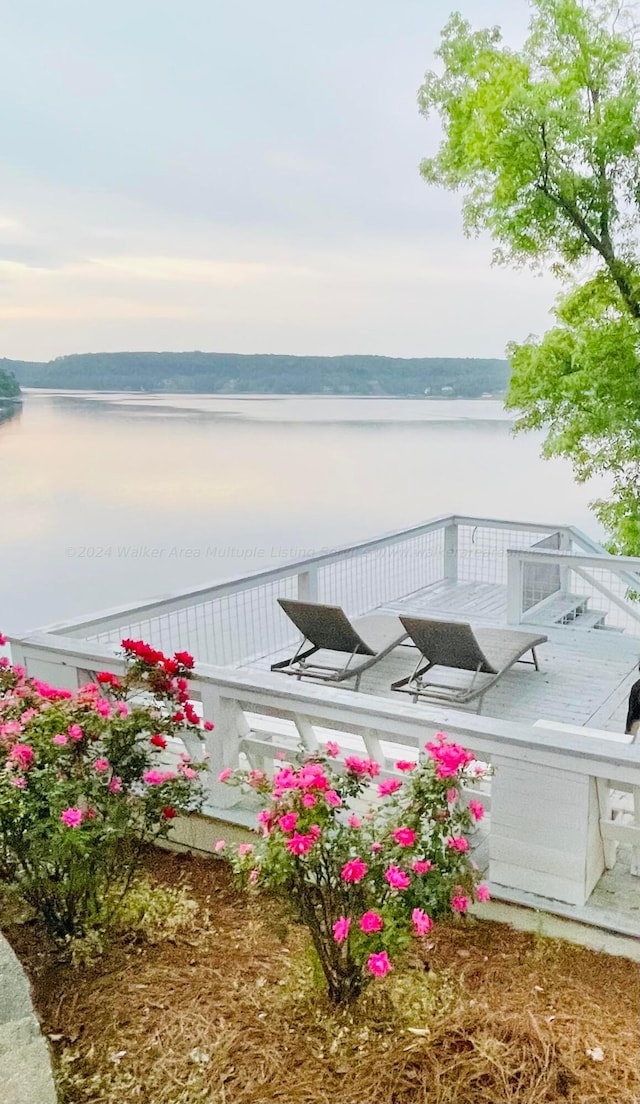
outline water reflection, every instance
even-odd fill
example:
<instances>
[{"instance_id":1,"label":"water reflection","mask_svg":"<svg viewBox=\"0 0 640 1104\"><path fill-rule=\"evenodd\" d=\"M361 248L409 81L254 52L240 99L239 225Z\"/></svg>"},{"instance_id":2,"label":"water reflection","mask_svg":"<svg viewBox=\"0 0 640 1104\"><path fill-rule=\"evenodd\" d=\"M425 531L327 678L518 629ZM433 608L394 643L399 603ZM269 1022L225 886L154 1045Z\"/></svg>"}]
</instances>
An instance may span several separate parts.
<instances>
[{"instance_id":1,"label":"water reflection","mask_svg":"<svg viewBox=\"0 0 640 1104\"><path fill-rule=\"evenodd\" d=\"M111 396L28 393L21 417L0 430L0 469L12 477L0 479L0 627L23 628L267 566L275 562L415 524L433 515L454 512L548 522L572 522L599 535L586 504L598 491L575 486L566 463L539 460L540 436L514 438L500 403L286 397Z\"/></svg>"}]
</instances>

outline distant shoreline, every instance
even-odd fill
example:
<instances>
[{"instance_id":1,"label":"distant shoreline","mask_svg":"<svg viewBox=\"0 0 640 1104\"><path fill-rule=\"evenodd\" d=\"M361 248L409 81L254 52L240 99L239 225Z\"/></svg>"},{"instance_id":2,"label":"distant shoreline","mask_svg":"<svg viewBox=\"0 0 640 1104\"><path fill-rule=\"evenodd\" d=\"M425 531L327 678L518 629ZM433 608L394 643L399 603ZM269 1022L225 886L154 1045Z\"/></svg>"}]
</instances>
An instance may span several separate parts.
<instances>
[{"instance_id":1,"label":"distant shoreline","mask_svg":"<svg viewBox=\"0 0 640 1104\"><path fill-rule=\"evenodd\" d=\"M391 395L362 393L324 392L279 392L257 391L248 392L210 391L185 391L121 389L108 389L69 387L30 387L22 386L22 395L46 393L65 393L79 395L122 395L144 397L174 396L235 399L266 398L272 399L317 398L355 399L404 401L408 400L430 402L456 401L465 402L496 401L504 400L506 392L479 396L395 394ZM6 401L22 401L19 399Z\"/></svg>"}]
</instances>

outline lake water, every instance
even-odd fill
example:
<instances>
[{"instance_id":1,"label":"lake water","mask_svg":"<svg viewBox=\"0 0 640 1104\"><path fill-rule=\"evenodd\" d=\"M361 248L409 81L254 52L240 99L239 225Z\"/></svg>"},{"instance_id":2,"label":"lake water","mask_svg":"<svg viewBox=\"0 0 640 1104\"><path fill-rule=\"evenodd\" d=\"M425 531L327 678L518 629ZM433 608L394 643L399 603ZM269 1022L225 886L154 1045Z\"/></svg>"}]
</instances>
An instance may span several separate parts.
<instances>
[{"instance_id":1,"label":"lake water","mask_svg":"<svg viewBox=\"0 0 640 1104\"><path fill-rule=\"evenodd\" d=\"M252 397L28 392L21 413L0 425L0 629L17 631L209 581L215 581L419 523L435 515L455 512L507 519L576 524L597 538L601 535L586 503L603 489L575 485L568 463L539 460L540 435L512 436L511 421L498 401L256 396Z\"/></svg>"}]
</instances>

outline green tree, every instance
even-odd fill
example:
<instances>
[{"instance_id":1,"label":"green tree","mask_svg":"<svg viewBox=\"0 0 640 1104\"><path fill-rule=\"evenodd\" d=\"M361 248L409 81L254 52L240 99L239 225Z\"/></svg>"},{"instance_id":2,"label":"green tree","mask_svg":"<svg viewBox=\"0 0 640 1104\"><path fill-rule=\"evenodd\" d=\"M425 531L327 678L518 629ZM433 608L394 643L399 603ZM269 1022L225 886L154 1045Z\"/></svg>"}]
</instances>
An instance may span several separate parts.
<instances>
[{"instance_id":1,"label":"green tree","mask_svg":"<svg viewBox=\"0 0 640 1104\"><path fill-rule=\"evenodd\" d=\"M443 73L428 72L418 95L423 115L439 114L445 136L435 157L424 160L420 169L427 182L463 192L464 223L467 234L489 231L496 244L494 259L499 263L549 265L558 276L572 281L572 289L560 299L556 312L559 324L541 339L530 337L526 343L508 347L513 372L506 405L521 412L515 429L549 428L543 454L569 457L579 481L604 472L611 482L611 499L592 503L598 516L610 531L616 551L640 555L640 53L628 9L613 0L531 0L532 16L527 40L519 52L504 45L498 28L476 31L458 14L451 15L436 52L443 64Z\"/></svg>"}]
</instances>

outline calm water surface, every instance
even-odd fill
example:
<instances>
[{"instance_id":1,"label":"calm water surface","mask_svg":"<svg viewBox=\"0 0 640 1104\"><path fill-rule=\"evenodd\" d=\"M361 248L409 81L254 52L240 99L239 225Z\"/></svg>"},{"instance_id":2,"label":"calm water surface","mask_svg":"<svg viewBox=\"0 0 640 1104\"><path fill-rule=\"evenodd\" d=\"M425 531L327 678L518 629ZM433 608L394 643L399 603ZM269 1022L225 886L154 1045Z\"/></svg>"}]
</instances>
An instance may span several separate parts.
<instances>
[{"instance_id":1,"label":"calm water surface","mask_svg":"<svg viewBox=\"0 0 640 1104\"><path fill-rule=\"evenodd\" d=\"M586 504L601 488L575 486L568 464L539 460L540 435L511 436L511 422L498 401L446 401L264 396L254 397L27 392L22 412L0 426L0 628L15 631L201 583L215 581L420 522L438 514L455 512L525 520L577 524L595 537L601 535Z\"/></svg>"}]
</instances>

